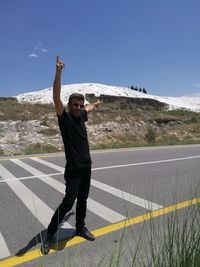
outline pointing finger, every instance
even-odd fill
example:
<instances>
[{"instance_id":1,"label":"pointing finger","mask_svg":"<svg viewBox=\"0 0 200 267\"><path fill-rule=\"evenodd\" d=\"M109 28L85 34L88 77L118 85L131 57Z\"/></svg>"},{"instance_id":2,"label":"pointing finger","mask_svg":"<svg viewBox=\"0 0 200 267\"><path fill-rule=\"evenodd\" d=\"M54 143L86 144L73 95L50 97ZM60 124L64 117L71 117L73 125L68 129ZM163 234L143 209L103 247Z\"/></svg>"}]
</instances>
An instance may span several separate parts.
<instances>
[{"instance_id":1,"label":"pointing finger","mask_svg":"<svg viewBox=\"0 0 200 267\"><path fill-rule=\"evenodd\" d=\"M57 64L59 61L59 56L57 54L56 59Z\"/></svg>"}]
</instances>

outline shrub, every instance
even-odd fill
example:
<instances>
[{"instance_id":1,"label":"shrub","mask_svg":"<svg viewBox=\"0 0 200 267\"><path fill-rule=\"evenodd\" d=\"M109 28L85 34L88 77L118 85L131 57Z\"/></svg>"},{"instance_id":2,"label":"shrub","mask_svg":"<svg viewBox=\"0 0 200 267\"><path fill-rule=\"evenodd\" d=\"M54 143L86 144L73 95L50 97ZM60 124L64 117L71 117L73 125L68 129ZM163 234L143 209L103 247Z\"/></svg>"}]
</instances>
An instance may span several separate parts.
<instances>
[{"instance_id":1,"label":"shrub","mask_svg":"<svg viewBox=\"0 0 200 267\"><path fill-rule=\"evenodd\" d=\"M166 139L166 144L169 145L174 145L179 143L179 140L175 134L171 134L167 136Z\"/></svg>"},{"instance_id":2,"label":"shrub","mask_svg":"<svg viewBox=\"0 0 200 267\"><path fill-rule=\"evenodd\" d=\"M147 130L147 135L146 133L145 138L149 144L154 143L155 143L156 139L156 135L155 130L151 127L150 126Z\"/></svg>"}]
</instances>

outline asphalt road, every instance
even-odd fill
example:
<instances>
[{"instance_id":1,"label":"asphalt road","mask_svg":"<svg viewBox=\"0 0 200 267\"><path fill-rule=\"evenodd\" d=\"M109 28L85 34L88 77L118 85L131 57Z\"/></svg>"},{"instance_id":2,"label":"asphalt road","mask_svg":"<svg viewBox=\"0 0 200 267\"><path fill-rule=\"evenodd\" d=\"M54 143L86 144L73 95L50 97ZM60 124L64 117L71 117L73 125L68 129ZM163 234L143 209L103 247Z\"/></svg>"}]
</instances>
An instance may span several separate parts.
<instances>
[{"instance_id":1,"label":"asphalt road","mask_svg":"<svg viewBox=\"0 0 200 267\"><path fill-rule=\"evenodd\" d=\"M40 246L40 238L54 211L62 200L64 189L63 171L65 164L64 153L49 155L41 155L25 157L0 158L0 266L16 266L21 259L21 266L76 266L96 266L101 259L109 256L113 249L119 241L121 231L118 222L124 221L128 218L135 218L141 215L192 199L197 186L200 182L200 145L162 147L146 148L124 149L97 151L92 152L93 167L92 176L92 184L90 193L86 223L88 228L98 235L95 242L84 241L80 238L73 238L75 243L66 248L66 240L74 233L75 215L75 207L62 224L57 237L59 241L65 240L59 244L59 248L54 248L48 256L41 256L38 250ZM128 233L127 241L131 244L131 237ZM117 227L117 231L113 231L113 225ZM32 251L32 259L28 256ZM139 229L140 225L134 227Z\"/></svg>"}]
</instances>

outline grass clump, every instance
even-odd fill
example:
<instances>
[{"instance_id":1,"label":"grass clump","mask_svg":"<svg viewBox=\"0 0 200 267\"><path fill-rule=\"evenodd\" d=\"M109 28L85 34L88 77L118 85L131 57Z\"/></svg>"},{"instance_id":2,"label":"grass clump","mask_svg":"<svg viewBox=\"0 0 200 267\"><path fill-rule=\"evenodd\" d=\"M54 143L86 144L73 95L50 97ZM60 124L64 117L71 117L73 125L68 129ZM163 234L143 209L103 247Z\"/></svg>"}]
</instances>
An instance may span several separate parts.
<instances>
[{"instance_id":1,"label":"grass clump","mask_svg":"<svg viewBox=\"0 0 200 267\"><path fill-rule=\"evenodd\" d=\"M199 203L197 205L189 208L185 215L184 213L177 211L170 215L164 228L164 236L161 244L159 243L155 244L154 240L151 241L151 249L150 256L148 256L148 264L145 266L150 266L161 267L195 267L200 266L200 217ZM151 226L151 230L156 231L156 229Z\"/></svg>"},{"instance_id":2,"label":"grass clump","mask_svg":"<svg viewBox=\"0 0 200 267\"><path fill-rule=\"evenodd\" d=\"M128 229L124 228L117 245L105 258L104 256L97 266L100 267L104 266L121 267L127 266L136 267L200 267L200 204L195 204L184 210L177 210L165 216L156 219L152 217L149 221L145 221L139 230L135 230L136 226L132 226Z\"/></svg>"},{"instance_id":3,"label":"grass clump","mask_svg":"<svg viewBox=\"0 0 200 267\"><path fill-rule=\"evenodd\" d=\"M51 153L61 151L54 146L50 144L46 144L36 143L34 144L32 144L26 147L23 151L24 154L36 154L47 153Z\"/></svg>"},{"instance_id":4,"label":"grass clump","mask_svg":"<svg viewBox=\"0 0 200 267\"><path fill-rule=\"evenodd\" d=\"M98 142L100 143L92 144L90 146L91 150L105 149L126 148L134 147L149 146L149 144L144 143L146 142L132 141L129 140L125 141L121 142L121 141L114 140L108 143Z\"/></svg>"},{"instance_id":5,"label":"grass clump","mask_svg":"<svg viewBox=\"0 0 200 267\"><path fill-rule=\"evenodd\" d=\"M189 110L183 109L178 109L174 110L162 111L161 113L165 115L177 116L188 117L195 117L199 118L199 113L194 112Z\"/></svg>"}]
</instances>

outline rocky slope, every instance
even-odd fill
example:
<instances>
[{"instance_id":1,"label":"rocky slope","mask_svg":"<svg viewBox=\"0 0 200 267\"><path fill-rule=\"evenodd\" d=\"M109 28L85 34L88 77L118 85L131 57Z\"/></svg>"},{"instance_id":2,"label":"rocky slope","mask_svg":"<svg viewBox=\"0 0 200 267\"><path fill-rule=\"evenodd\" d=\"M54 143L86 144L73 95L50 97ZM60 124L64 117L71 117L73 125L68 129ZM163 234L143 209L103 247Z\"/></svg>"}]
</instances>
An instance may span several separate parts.
<instances>
[{"instance_id":1,"label":"rocky slope","mask_svg":"<svg viewBox=\"0 0 200 267\"><path fill-rule=\"evenodd\" d=\"M119 147L138 145L159 144L194 143L200 143L200 114L198 113L180 110L178 111L167 111L168 105L153 99L130 98L101 95L99 98L105 102L100 109L93 112L89 115L89 120L87 124L89 140L92 148ZM9 155L29 153L61 151L63 148L62 140L59 131L54 106L50 105L19 103L14 99L0 99L0 153ZM88 102L92 102L96 100L94 93L86 96Z\"/></svg>"}]
</instances>

